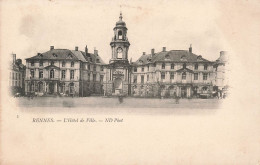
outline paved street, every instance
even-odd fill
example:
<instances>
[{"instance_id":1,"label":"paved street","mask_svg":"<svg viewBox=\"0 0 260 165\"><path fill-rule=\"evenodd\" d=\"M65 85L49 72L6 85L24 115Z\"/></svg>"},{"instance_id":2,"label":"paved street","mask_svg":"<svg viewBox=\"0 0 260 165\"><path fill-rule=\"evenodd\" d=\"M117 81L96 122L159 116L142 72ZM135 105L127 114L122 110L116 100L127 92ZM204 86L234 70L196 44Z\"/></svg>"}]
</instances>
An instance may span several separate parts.
<instances>
[{"instance_id":1,"label":"paved street","mask_svg":"<svg viewBox=\"0 0 260 165\"><path fill-rule=\"evenodd\" d=\"M140 107L143 114L144 113L149 113L153 111L157 113L159 108L163 108L158 112L167 114L170 112L181 110L192 110L196 112L201 111L210 111L214 112L221 104L222 100L214 99L180 99L178 104L176 104L175 99L169 99L147 98L133 98L129 97L123 99L123 103L119 104L119 99L115 97L110 98L98 97L71 98L69 97L36 97L32 99L29 99L25 97L20 97L22 98L17 98L18 102L18 106L27 111L30 111L31 108L37 111L56 112L57 109L72 109L76 111L78 109L87 111L95 109L94 113L95 112L104 111L108 108L112 109L112 111L118 111L118 110L126 112L140 112Z\"/></svg>"}]
</instances>

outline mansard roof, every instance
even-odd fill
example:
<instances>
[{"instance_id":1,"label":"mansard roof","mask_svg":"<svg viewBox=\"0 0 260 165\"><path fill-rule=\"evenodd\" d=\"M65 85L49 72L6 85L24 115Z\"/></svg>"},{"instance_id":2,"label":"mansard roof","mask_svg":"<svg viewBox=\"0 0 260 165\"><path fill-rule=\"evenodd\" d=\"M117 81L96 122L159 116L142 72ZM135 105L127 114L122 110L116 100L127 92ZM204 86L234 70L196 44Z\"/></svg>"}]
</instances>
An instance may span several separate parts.
<instances>
[{"instance_id":1,"label":"mansard roof","mask_svg":"<svg viewBox=\"0 0 260 165\"><path fill-rule=\"evenodd\" d=\"M169 51L164 51L156 53L154 53L153 57L151 54L143 55L133 64L136 65L144 65L149 63L162 62L211 62L203 58L199 55L196 55L186 50L171 50Z\"/></svg>"},{"instance_id":2,"label":"mansard roof","mask_svg":"<svg viewBox=\"0 0 260 165\"><path fill-rule=\"evenodd\" d=\"M30 58L25 59L28 60L73 60L77 61L78 60L84 62L88 62L97 63L97 61L95 60L99 59L99 63L101 64L105 64L104 62L99 55L95 54L87 53L86 55L86 53L82 51L78 51L66 49L54 49L47 51L48 52L40 53ZM92 61L89 59L92 58Z\"/></svg>"}]
</instances>

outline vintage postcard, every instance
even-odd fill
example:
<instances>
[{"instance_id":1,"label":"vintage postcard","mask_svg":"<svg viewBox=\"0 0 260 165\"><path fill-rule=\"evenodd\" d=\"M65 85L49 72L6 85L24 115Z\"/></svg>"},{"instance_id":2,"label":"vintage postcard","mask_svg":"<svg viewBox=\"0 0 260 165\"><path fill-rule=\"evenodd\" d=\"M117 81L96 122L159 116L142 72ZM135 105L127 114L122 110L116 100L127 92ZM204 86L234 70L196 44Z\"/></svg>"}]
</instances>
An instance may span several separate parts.
<instances>
[{"instance_id":1,"label":"vintage postcard","mask_svg":"<svg viewBox=\"0 0 260 165\"><path fill-rule=\"evenodd\" d=\"M173 164L247 164L260 165L260 91L258 85L260 81L260 57L258 52L260 47L260 2L256 0L223 1L219 0L183 1L179 0L167 1L163 0L123 1L59 0L0 1L0 21L1 81L1 126L0 165L92 165Z\"/></svg>"}]
</instances>

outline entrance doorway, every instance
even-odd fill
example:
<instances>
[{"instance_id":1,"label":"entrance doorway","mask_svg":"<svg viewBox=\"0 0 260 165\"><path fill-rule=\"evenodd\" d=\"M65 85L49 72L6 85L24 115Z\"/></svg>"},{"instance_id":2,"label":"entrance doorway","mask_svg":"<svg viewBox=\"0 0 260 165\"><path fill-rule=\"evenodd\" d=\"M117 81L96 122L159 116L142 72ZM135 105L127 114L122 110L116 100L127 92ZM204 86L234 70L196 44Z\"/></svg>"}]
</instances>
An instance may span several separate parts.
<instances>
[{"instance_id":1,"label":"entrance doorway","mask_svg":"<svg viewBox=\"0 0 260 165\"><path fill-rule=\"evenodd\" d=\"M186 98L187 96L187 87L181 87L181 96L182 98Z\"/></svg>"},{"instance_id":2,"label":"entrance doorway","mask_svg":"<svg viewBox=\"0 0 260 165\"><path fill-rule=\"evenodd\" d=\"M116 78L114 81L113 85L114 89L112 90L116 93L114 94L119 94L122 90L122 79L120 78Z\"/></svg>"},{"instance_id":3,"label":"entrance doorway","mask_svg":"<svg viewBox=\"0 0 260 165\"><path fill-rule=\"evenodd\" d=\"M54 83L49 83L49 93L52 94L54 93Z\"/></svg>"}]
</instances>

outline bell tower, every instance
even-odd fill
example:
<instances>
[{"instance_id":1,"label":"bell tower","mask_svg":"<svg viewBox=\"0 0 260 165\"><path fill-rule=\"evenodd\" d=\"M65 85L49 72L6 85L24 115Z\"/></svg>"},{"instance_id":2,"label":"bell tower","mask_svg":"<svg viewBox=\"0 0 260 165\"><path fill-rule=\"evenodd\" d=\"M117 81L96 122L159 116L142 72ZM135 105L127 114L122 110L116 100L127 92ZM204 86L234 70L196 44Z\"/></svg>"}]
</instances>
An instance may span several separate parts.
<instances>
[{"instance_id":1,"label":"bell tower","mask_svg":"<svg viewBox=\"0 0 260 165\"><path fill-rule=\"evenodd\" d=\"M123 61L128 62L128 51L130 44L127 37L127 29L126 24L122 19L122 14L120 11L119 21L116 22L116 25L113 30L114 30L114 35L110 44L112 51L112 58L111 58L109 63L112 63L116 61Z\"/></svg>"},{"instance_id":2,"label":"bell tower","mask_svg":"<svg viewBox=\"0 0 260 165\"><path fill-rule=\"evenodd\" d=\"M106 65L106 75L104 79L103 86L105 96L106 95L124 95L126 96L131 94L131 65L129 64L128 57L128 52L130 44L127 37L127 29L126 24L122 19L122 14L120 11L119 21L116 22L116 25L113 30L114 34L111 42L110 43L111 48L112 52L112 56L110 60L108 65Z\"/></svg>"}]
</instances>

